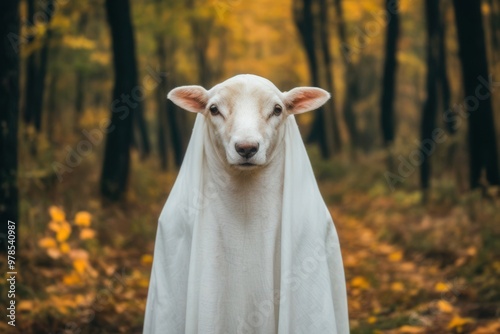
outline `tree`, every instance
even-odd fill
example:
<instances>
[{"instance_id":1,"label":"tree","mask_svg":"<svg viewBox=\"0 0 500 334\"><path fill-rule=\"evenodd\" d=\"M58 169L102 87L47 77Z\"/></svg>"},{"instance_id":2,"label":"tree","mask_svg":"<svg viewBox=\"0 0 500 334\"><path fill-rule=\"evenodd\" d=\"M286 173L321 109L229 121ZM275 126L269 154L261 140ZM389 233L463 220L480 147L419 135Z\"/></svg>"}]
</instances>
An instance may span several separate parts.
<instances>
[{"instance_id":1,"label":"tree","mask_svg":"<svg viewBox=\"0 0 500 334\"><path fill-rule=\"evenodd\" d=\"M381 122L384 145L388 146L393 142L395 135L394 104L395 96L395 86L397 66L396 54L397 48L397 44L399 33L399 29L398 0L386 0L386 6L388 23L387 28L387 34L385 48L385 58L383 72L382 92L381 103Z\"/></svg>"},{"instance_id":2,"label":"tree","mask_svg":"<svg viewBox=\"0 0 500 334\"><path fill-rule=\"evenodd\" d=\"M196 0L186 0L186 7L190 13L188 20L194 45L195 57L198 69L198 76L199 84L205 87L209 85L212 78L211 68L209 65L208 54L208 50L211 34L214 27L214 21L212 17L199 12L199 9L204 7L198 6L197 7Z\"/></svg>"},{"instance_id":3,"label":"tree","mask_svg":"<svg viewBox=\"0 0 500 334\"><path fill-rule=\"evenodd\" d=\"M427 37L427 77L426 81L427 93L427 97L423 107L421 126L421 146L428 145L429 140L432 144L432 134L436 126L436 119L438 104L438 89L437 85L439 77L438 68L440 60L439 53L440 53L439 14L439 2L432 0L425 0L425 6ZM428 190L430 179L430 155L422 152L422 164L420 170L421 185L424 190Z\"/></svg>"},{"instance_id":4,"label":"tree","mask_svg":"<svg viewBox=\"0 0 500 334\"><path fill-rule=\"evenodd\" d=\"M466 105L468 116L469 174L469 182L472 189L479 187L483 171L486 171L486 180L491 185L500 185L500 179L498 161L491 92L478 92L478 87L489 80L485 40L485 35L483 27L483 20L480 1L453 0L459 46L459 57L461 62L464 91L468 101ZM483 86L483 91L489 88Z\"/></svg>"},{"instance_id":5,"label":"tree","mask_svg":"<svg viewBox=\"0 0 500 334\"><path fill-rule=\"evenodd\" d=\"M446 64L444 24L442 18L442 9L439 2L431 0L425 0L425 7L426 26L427 36L427 69L426 84L427 96L423 106L421 126L421 131L422 163L420 169L420 175L421 187L425 191L429 188L431 173L430 153L424 153L429 151L429 145L433 145L433 133L436 128L436 120L438 106L441 99L443 110L451 111L449 108L451 96L449 82L447 77ZM454 116L450 121L446 123L448 131L452 134L455 132Z\"/></svg>"},{"instance_id":6,"label":"tree","mask_svg":"<svg viewBox=\"0 0 500 334\"><path fill-rule=\"evenodd\" d=\"M104 197L111 200L120 200L126 190L130 164L130 149L133 138L133 121L137 114L141 112L141 101L137 99L138 89L138 79L133 30L130 14L130 1L106 0L105 5L111 33L114 71L115 75L111 109L111 117L108 129L101 180L101 192Z\"/></svg>"},{"instance_id":7,"label":"tree","mask_svg":"<svg viewBox=\"0 0 500 334\"><path fill-rule=\"evenodd\" d=\"M356 97L357 87L357 78L355 74L356 73L352 61L346 56L343 57L345 70L344 79L346 86L344 97L343 116L351 141L351 145L355 148L359 146L359 135L357 125L356 115L353 109L353 103ZM342 6L341 0L335 0L334 3L337 15L337 22L339 35L341 44L347 46L347 39L346 26Z\"/></svg>"},{"instance_id":8,"label":"tree","mask_svg":"<svg viewBox=\"0 0 500 334\"><path fill-rule=\"evenodd\" d=\"M25 112L24 119L27 124L33 124L38 132L41 130L44 91L45 87L45 81L47 70L49 48L49 44L51 39L52 31L50 23L55 11L55 7L54 0L46 0L42 11L46 27L46 31L42 39L42 47L40 51L33 50L28 57L27 70ZM27 24L31 29L35 30L34 22L36 16L41 17L36 11L34 0L28 0L28 14L30 22ZM33 44L34 36L29 36L29 42Z\"/></svg>"},{"instance_id":9,"label":"tree","mask_svg":"<svg viewBox=\"0 0 500 334\"><path fill-rule=\"evenodd\" d=\"M328 21L326 1L322 0L294 0L293 5L294 19L306 53L312 86L318 86L326 85L329 90L333 90L333 79L331 76L331 58L329 48ZM335 118L334 108L331 104L317 110L308 139L309 142L318 142L323 158L329 158L335 150L340 148L340 138L338 129L338 125Z\"/></svg>"},{"instance_id":10,"label":"tree","mask_svg":"<svg viewBox=\"0 0 500 334\"><path fill-rule=\"evenodd\" d=\"M0 133L0 216L2 229L0 233L7 235L8 220L15 221L16 227L19 222L18 217L18 198L17 175L18 164L17 149L18 118L19 112L19 58L18 49L19 45L14 45L14 43L18 43L20 23L19 22L19 1L13 0L9 1L2 1L0 5L0 34L1 38L0 51L0 104L2 107L0 114L0 122L2 129ZM0 237L0 249L5 250L7 238Z\"/></svg>"}]
</instances>

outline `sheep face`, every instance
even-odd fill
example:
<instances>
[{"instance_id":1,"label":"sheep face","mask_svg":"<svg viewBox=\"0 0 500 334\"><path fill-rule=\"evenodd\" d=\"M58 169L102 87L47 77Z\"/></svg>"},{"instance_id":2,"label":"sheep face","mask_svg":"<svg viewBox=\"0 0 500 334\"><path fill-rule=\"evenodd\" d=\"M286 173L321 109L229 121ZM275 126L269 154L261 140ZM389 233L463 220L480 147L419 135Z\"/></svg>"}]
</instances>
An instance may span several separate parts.
<instances>
[{"instance_id":1,"label":"sheep face","mask_svg":"<svg viewBox=\"0 0 500 334\"><path fill-rule=\"evenodd\" d=\"M267 165L272 158L283 137L284 121L290 114L297 114L318 108L326 102L330 97L329 93L319 88L305 87L296 88L288 92L281 92L269 80L253 75L238 75L215 86L208 91L200 86L185 86L176 88L168 94L168 98L180 107L189 111L201 113L207 118L209 137L220 157L231 167L243 170L250 170Z\"/></svg>"}]
</instances>

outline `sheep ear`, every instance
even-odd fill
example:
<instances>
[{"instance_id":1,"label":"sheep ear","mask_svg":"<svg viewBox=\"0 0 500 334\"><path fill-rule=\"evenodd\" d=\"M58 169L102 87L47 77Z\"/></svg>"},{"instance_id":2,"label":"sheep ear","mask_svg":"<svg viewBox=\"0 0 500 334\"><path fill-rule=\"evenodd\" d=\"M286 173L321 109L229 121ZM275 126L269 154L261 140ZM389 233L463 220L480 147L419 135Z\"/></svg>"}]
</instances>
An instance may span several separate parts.
<instances>
[{"instance_id":1,"label":"sheep ear","mask_svg":"<svg viewBox=\"0 0 500 334\"><path fill-rule=\"evenodd\" d=\"M326 103L330 98L330 94L326 91L322 89L314 87L298 87L284 93L285 97L285 102L288 112L292 114L300 114L305 112L314 110L320 107Z\"/></svg>"},{"instance_id":2,"label":"sheep ear","mask_svg":"<svg viewBox=\"0 0 500 334\"><path fill-rule=\"evenodd\" d=\"M206 109L206 105L208 100L208 92L204 88L200 86L193 85L191 86L184 86L178 87L172 90L168 93L167 98L180 107L186 110L191 112L198 113L202 112Z\"/></svg>"}]
</instances>

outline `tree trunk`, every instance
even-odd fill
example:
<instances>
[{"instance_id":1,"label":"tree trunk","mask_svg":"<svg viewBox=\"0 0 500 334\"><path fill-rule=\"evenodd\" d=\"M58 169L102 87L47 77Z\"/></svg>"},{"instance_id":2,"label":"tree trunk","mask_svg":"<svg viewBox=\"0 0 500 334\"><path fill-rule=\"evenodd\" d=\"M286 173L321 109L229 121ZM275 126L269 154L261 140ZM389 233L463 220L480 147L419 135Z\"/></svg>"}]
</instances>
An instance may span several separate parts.
<instances>
[{"instance_id":1,"label":"tree trunk","mask_svg":"<svg viewBox=\"0 0 500 334\"><path fill-rule=\"evenodd\" d=\"M423 107L421 126L421 145L420 150L422 162L420 169L420 180L422 189L426 191L429 187L431 171L430 162L430 144L433 148L435 144L432 138L432 134L436 126L436 119L438 103L438 88L437 84L438 78L438 64L440 59L439 8L439 2L432 0L425 0L426 27L427 31L427 78L426 82L427 92L427 97Z\"/></svg>"},{"instance_id":2,"label":"tree trunk","mask_svg":"<svg viewBox=\"0 0 500 334\"><path fill-rule=\"evenodd\" d=\"M101 192L104 198L114 201L121 199L126 191L130 162L130 148L132 143L134 114L140 112L140 101L129 100L131 93L137 85L137 72L133 31L130 15L130 4L128 0L106 0L105 5L107 13L107 19L110 27L112 43L114 72L115 73L114 86L112 97L111 118L107 136L101 180Z\"/></svg>"},{"instance_id":3,"label":"tree trunk","mask_svg":"<svg viewBox=\"0 0 500 334\"><path fill-rule=\"evenodd\" d=\"M387 35L385 49L386 58L385 59L383 71L382 93L381 102L381 122L384 145L388 146L394 141L395 135L394 105L395 95L395 85L397 65L396 55L397 47L397 42L399 34L399 27L398 0L386 0L386 6L388 17Z\"/></svg>"},{"instance_id":4,"label":"tree trunk","mask_svg":"<svg viewBox=\"0 0 500 334\"><path fill-rule=\"evenodd\" d=\"M75 89L75 119L74 124L75 130L78 130L79 124L80 119L84 111L85 107L85 71L81 68L76 68ZM78 32L85 35L88 22L88 13L83 12L79 18L78 27Z\"/></svg>"},{"instance_id":5,"label":"tree trunk","mask_svg":"<svg viewBox=\"0 0 500 334\"><path fill-rule=\"evenodd\" d=\"M0 104L2 107L0 114L0 123L2 127L0 134L0 221L1 228L0 233L0 250L7 250L8 220L15 222L14 229L18 241L17 227L19 223L18 210L18 198L17 175L18 166L17 149L18 118L19 112L19 57L15 47L11 44L13 39L19 35L20 22L19 21L19 1L15 0L0 2L0 34L2 42L0 46ZM19 246L16 242L15 247Z\"/></svg>"},{"instance_id":6,"label":"tree trunk","mask_svg":"<svg viewBox=\"0 0 500 334\"><path fill-rule=\"evenodd\" d=\"M317 55L317 47L318 41L318 29L315 23L316 19L313 10L315 4L314 0L294 0L293 5L294 19L302 41L307 57L312 86L320 87L322 81L319 74L320 64L319 58ZM327 125L327 120L325 116L325 108L321 107L315 113L315 117L307 141L310 142L318 142L321 152L323 158L328 158L333 154L334 148L333 139L328 140L329 136L328 132L325 128Z\"/></svg>"},{"instance_id":7,"label":"tree trunk","mask_svg":"<svg viewBox=\"0 0 500 334\"><path fill-rule=\"evenodd\" d=\"M490 12L489 19L490 27L491 33L490 31L491 51L492 55L491 59L494 65L496 64L499 56L500 48L499 36L500 32L500 24L499 20L500 16L499 10L500 11L498 0L489 0L488 3L490 8Z\"/></svg>"},{"instance_id":8,"label":"tree trunk","mask_svg":"<svg viewBox=\"0 0 500 334\"><path fill-rule=\"evenodd\" d=\"M168 168L168 124L166 110L167 101L166 94L168 93L167 76L165 75L162 79L156 90L157 96L158 120L158 131L157 133L159 153L161 169L166 171ZM166 61L165 41L161 33L156 36L157 52L159 70L162 74L167 72L165 67Z\"/></svg>"},{"instance_id":9,"label":"tree trunk","mask_svg":"<svg viewBox=\"0 0 500 334\"><path fill-rule=\"evenodd\" d=\"M484 33L480 1L453 0L459 45L459 55L461 62L464 87L465 94L470 103L466 104L467 111L469 115L468 119L469 129L468 139L469 143L469 169L470 176L469 181L472 189L480 186L481 174L485 169L487 182L491 185L500 185L498 162L491 93L484 85L484 81L488 82L489 77ZM483 87L478 95L478 87Z\"/></svg>"},{"instance_id":10,"label":"tree trunk","mask_svg":"<svg viewBox=\"0 0 500 334\"><path fill-rule=\"evenodd\" d=\"M448 77L447 72L446 49L445 23L445 18L446 8L443 6L447 3L443 2L439 2L439 63L438 67L440 86L441 96L441 100L442 108L443 112L447 112L454 116L454 112L451 108L451 91ZM455 117L452 117L445 122L447 130L450 134L454 134L456 132L456 128Z\"/></svg>"},{"instance_id":11,"label":"tree trunk","mask_svg":"<svg viewBox=\"0 0 500 334\"><path fill-rule=\"evenodd\" d=\"M355 148L359 146L359 133L358 133L356 116L353 109L353 103L356 97L357 87L357 79L354 68L351 61L346 57L342 57L344 61L345 73L344 78L346 86L344 97L343 116L351 142L352 147ZM348 45L345 23L341 1L342 0L335 0L334 2L337 15L338 29L341 45Z\"/></svg>"},{"instance_id":12,"label":"tree trunk","mask_svg":"<svg viewBox=\"0 0 500 334\"><path fill-rule=\"evenodd\" d=\"M189 23L194 46L195 56L198 72L198 76L199 84L207 88L210 83L211 77L211 70L208 58L208 50L213 24L214 23L212 18L199 15L196 11L197 7L196 0L186 0L186 7L190 12Z\"/></svg>"},{"instance_id":13,"label":"tree trunk","mask_svg":"<svg viewBox=\"0 0 500 334\"><path fill-rule=\"evenodd\" d=\"M25 90L25 96L24 111L23 116L25 124L32 124L34 121L35 108L34 101L34 97L36 94L37 60L37 54L36 50L31 50L27 58L26 71ZM33 43L35 37L33 32L34 30L35 0L27 0L27 26L28 36L27 41L28 45Z\"/></svg>"},{"instance_id":14,"label":"tree trunk","mask_svg":"<svg viewBox=\"0 0 500 334\"><path fill-rule=\"evenodd\" d=\"M54 143L54 138L55 124L58 117L55 115L58 115L57 104L57 83L59 79L59 73L54 71L51 75L50 82L48 89L49 90L48 95L47 107L46 116L46 125L47 137L50 143Z\"/></svg>"},{"instance_id":15,"label":"tree trunk","mask_svg":"<svg viewBox=\"0 0 500 334\"><path fill-rule=\"evenodd\" d=\"M322 62L322 71L324 78L324 86L330 93L334 93L334 85L332 73L332 59L330 51L329 20L328 15L329 11L326 0L318 0L319 32L319 36L321 48ZM324 127L324 139L334 151L340 151L341 147L341 141L338 121L336 113L335 101L332 97L325 105L324 109L325 123L321 125Z\"/></svg>"}]
</instances>

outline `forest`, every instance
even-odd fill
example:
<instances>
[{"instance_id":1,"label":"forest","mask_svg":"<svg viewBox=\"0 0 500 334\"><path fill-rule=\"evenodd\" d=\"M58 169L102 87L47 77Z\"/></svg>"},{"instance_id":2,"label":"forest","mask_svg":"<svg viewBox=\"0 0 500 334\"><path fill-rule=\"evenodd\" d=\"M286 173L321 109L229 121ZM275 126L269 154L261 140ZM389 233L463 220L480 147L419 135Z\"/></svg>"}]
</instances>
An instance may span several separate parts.
<instances>
[{"instance_id":1,"label":"forest","mask_svg":"<svg viewBox=\"0 0 500 334\"><path fill-rule=\"evenodd\" d=\"M283 92L298 86L319 86L333 95L322 108L296 117L320 188L334 220L339 235L346 276L351 333L500 333L500 96L500 0L177 0L10 0L0 2L0 218L0 265L4 279L0 280L0 299L3 310L11 304L9 272L16 271L15 299L16 307L15 328L4 319L0 323L1 333L141 333L158 219L181 165L195 118L165 98L170 90L181 85L201 85L208 88L236 74L253 73L270 79Z\"/></svg>"}]
</instances>

